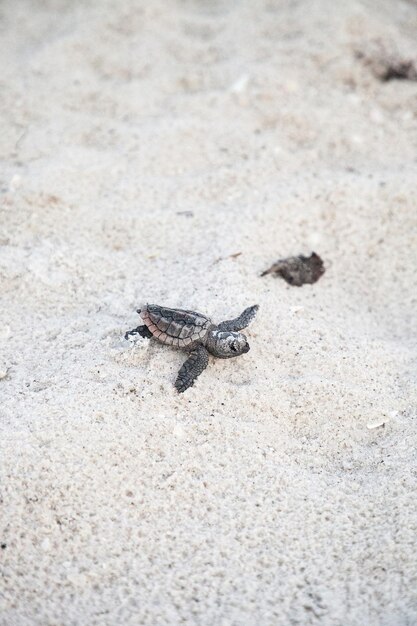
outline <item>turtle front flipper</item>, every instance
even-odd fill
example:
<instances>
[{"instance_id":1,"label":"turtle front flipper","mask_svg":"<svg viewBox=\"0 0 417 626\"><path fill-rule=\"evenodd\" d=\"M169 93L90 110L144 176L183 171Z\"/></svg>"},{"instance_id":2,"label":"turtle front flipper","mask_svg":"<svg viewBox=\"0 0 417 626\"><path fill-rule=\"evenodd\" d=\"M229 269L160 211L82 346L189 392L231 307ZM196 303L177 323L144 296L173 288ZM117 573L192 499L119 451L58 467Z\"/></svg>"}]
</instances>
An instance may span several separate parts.
<instances>
[{"instance_id":1,"label":"turtle front flipper","mask_svg":"<svg viewBox=\"0 0 417 626\"><path fill-rule=\"evenodd\" d=\"M141 337L146 338L150 338L153 336L151 331L150 331L146 325L141 325L136 328L129 331L125 333L125 339L127 340L131 334L132 335L139 334Z\"/></svg>"},{"instance_id":2,"label":"turtle front flipper","mask_svg":"<svg viewBox=\"0 0 417 626\"><path fill-rule=\"evenodd\" d=\"M218 325L218 329L222 331L229 331L236 332L241 330L247 327L254 318L259 308L259 305L254 305L247 308L242 312L240 316L232 320L222 322Z\"/></svg>"},{"instance_id":3,"label":"turtle front flipper","mask_svg":"<svg viewBox=\"0 0 417 626\"><path fill-rule=\"evenodd\" d=\"M187 389L193 385L195 380L204 370L208 366L209 354L205 347L200 345L190 353L190 355L180 369L175 384L175 386L179 393L183 393Z\"/></svg>"}]
</instances>

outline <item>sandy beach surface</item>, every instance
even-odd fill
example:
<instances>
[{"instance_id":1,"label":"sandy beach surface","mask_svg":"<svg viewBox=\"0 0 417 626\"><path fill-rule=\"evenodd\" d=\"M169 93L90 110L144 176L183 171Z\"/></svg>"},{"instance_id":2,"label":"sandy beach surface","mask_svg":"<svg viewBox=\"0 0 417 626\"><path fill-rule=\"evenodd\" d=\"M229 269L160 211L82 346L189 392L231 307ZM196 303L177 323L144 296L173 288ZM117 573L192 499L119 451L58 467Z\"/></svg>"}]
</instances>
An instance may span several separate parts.
<instances>
[{"instance_id":1,"label":"sandy beach surface","mask_svg":"<svg viewBox=\"0 0 417 626\"><path fill-rule=\"evenodd\" d=\"M417 3L411 0L303 0L3 1L0 7L0 118L0 625L5 626L175 625L222 626L415 626L417 622L417 409L417 84L412 71L417 59ZM221 322L258 302L259 314L247 332L251 351L238 359L212 360L193 388L179 396L172 385L185 354L143 339L124 341L124 332L140 323L135 311L144 301L197 310ZM297 288L260 273L279 257L314 251L323 257L328 271L316 284ZM387 80L397 67L408 68L404 79Z\"/></svg>"}]
</instances>

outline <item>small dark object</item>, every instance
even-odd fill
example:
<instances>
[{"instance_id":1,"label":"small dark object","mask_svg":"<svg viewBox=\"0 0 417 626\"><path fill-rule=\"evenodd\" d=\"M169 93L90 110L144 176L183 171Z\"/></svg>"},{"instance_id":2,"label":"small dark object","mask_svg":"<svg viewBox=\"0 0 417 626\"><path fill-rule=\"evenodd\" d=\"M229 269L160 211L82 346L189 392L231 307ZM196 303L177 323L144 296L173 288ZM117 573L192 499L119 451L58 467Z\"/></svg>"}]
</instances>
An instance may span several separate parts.
<instances>
[{"instance_id":1,"label":"small dark object","mask_svg":"<svg viewBox=\"0 0 417 626\"><path fill-rule=\"evenodd\" d=\"M175 384L176 389L181 393L191 386L208 364L209 353L218 358L229 358L238 356L249 351L249 346L246 336L238 331L245 329L254 318L259 307L256 305L246 308L241 315L233 320L225 321L217 325L213 324L209 318L193 311L178 309L172 309L156 305L147 305L137 311L142 317L144 324L124 334L126 339L131 335L138 334L145 338L153 338L164 344L171 345L190 352L189 356L180 369Z\"/></svg>"},{"instance_id":2,"label":"small dark object","mask_svg":"<svg viewBox=\"0 0 417 626\"><path fill-rule=\"evenodd\" d=\"M278 275L285 279L288 284L295 286L301 286L305 284L313 284L324 274L325 270L321 257L314 252L308 257L301 255L279 260L271 266L268 270L264 271L261 275L274 274Z\"/></svg>"},{"instance_id":3,"label":"small dark object","mask_svg":"<svg viewBox=\"0 0 417 626\"><path fill-rule=\"evenodd\" d=\"M229 255L225 257L219 257L214 261L213 265L216 264L221 261L229 259L235 259L242 255L242 252L238 252Z\"/></svg>"},{"instance_id":4,"label":"small dark object","mask_svg":"<svg viewBox=\"0 0 417 626\"><path fill-rule=\"evenodd\" d=\"M382 82L387 82L391 80L402 80L417 81L417 68L414 62L410 60L397 60L387 64L381 71L379 77Z\"/></svg>"},{"instance_id":5,"label":"small dark object","mask_svg":"<svg viewBox=\"0 0 417 626\"><path fill-rule=\"evenodd\" d=\"M417 81L417 60L401 56L397 50L393 49L387 49L382 42L376 41L366 50L356 50L355 55L365 66L369 68L376 78L382 82L386 82L394 80Z\"/></svg>"}]
</instances>

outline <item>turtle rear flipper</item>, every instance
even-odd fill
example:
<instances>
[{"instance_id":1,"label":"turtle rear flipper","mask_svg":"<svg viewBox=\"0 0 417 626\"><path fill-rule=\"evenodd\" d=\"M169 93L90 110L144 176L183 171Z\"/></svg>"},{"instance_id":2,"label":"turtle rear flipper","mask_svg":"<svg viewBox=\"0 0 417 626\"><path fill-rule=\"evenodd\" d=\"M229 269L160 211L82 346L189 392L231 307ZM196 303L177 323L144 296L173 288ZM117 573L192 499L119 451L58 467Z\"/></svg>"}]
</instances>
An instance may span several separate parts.
<instances>
[{"instance_id":1,"label":"turtle rear flipper","mask_svg":"<svg viewBox=\"0 0 417 626\"><path fill-rule=\"evenodd\" d=\"M209 354L204 346L201 345L191 352L189 357L182 366L179 371L175 384L175 386L179 393L183 393L187 389L193 385L195 380L204 370L208 366Z\"/></svg>"},{"instance_id":2,"label":"turtle rear flipper","mask_svg":"<svg viewBox=\"0 0 417 626\"><path fill-rule=\"evenodd\" d=\"M132 335L139 334L141 337L146 338L150 338L153 336L151 331L150 331L146 325L142 325L125 333L125 339L127 340L131 334Z\"/></svg>"},{"instance_id":3,"label":"turtle rear flipper","mask_svg":"<svg viewBox=\"0 0 417 626\"><path fill-rule=\"evenodd\" d=\"M254 305L247 308L235 319L222 322L218 326L219 331L226 331L237 332L247 327L254 318L259 308L259 305Z\"/></svg>"}]
</instances>

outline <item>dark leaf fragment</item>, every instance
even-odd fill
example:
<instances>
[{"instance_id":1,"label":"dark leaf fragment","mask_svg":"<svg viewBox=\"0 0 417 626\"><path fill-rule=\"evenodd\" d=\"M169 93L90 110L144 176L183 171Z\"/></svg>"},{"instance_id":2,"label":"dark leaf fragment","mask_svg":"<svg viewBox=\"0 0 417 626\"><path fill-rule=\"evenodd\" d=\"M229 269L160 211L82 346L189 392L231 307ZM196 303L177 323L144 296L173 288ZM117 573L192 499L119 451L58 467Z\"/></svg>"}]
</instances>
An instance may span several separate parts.
<instances>
[{"instance_id":1,"label":"dark leaf fragment","mask_svg":"<svg viewBox=\"0 0 417 626\"><path fill-rule=\"evenodd\" d=\"M282 277L289 284L295 286L301 286L305 284L313 284L324 274L325 270L323 262L319 255L314 252L308 257L301 255L279 260L260 275L264 276L271 273Z\"/></svg>"}]
</instances>

